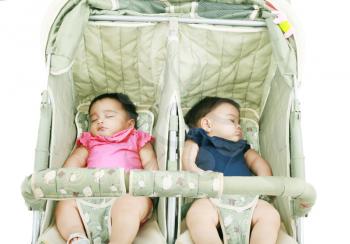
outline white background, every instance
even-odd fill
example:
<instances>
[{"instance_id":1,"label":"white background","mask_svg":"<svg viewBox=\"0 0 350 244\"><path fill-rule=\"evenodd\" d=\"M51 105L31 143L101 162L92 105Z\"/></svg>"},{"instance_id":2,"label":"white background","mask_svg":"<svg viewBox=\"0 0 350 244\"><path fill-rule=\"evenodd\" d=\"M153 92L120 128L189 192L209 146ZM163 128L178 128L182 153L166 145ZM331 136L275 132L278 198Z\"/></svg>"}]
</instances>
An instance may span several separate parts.
<instances>
[{"instance_id":1,"label":"white background","mask_svg":"<svg viewBox=\"0 0 350 244\"><path fill-rule=\"evenodd\" d=\"M349 21L349 3L345 0L324 1L308 0L294 0L294 5L303 34L304 56L302 67L302 85L301 90L303 138L306 161L306 180L314 185L318 194L318 199L308 218L304 219L304 240L306 244L325 243L349 243L348 234L350 214L348 198L350 182L348 174L349 165L350 113L350 65L349 58L350 54ZM46 79L41 42L43 19L52 0L0 1L0 131L1 135L0 154L1 167L0 174L1 199L0 220L1 243L30 243L31 233L31 212L27 211L20 193L20 185L24 177L32 172L35 145L39 119L40 93L46 86Z\"/></svg>"}]
</instances>

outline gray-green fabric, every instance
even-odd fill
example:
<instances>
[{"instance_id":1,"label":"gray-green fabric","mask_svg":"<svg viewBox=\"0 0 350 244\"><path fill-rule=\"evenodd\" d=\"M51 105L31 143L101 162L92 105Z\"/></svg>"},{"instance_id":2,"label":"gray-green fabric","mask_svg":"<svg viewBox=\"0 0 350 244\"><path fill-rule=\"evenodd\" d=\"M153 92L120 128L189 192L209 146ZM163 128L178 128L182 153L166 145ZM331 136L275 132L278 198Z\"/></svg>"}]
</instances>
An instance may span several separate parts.
<instances>
[{"instance_id":1,"label":"gray-green fabric","mask_svg":"<svg viewBox=\"0 0 350 244\"><path fill-rule=\"evenodd\" d=\"M50 72L53 74L60 74L66 72L71 67L72 63L76 49L81 40L83 31L87 22L89 14L89 9L87 5L84 0L83 0L68 13L65 16L58 30L55 34L55 38L54 45L50 53L51 57L51 63Z\"/></svg>"},{"instance_id":2,"label":"gray-green fabric","mask_svg":"<svg viewBox=\"0 0 350 244\"><path fill-rule=\"evenodd\" d=\"M251 227L251 223L254 210L258 200L258 196L250 195L224 195L218 199L210 199L213 204L217 208L221 227L223 234L224 244L249 244L249 240Z\"/></svg>"},{"instance_id":3,"label":"gray-green fabric","mask_svg":"<svg viewBox=\"0 0 350 244\"><path fill-rule=\"evenodd\" d=\"M38 135L34 161L35 163L34 168L34 172L39 171L47 168L49 164L49 157L50 135L51 130L52 116L52 108L49 99L49 95L47 91L43 91L42 96L40 118Z\"/></svg>"},{"instance_id":4,"label":"gray-green fabric","mask_svg":"<svg viewBox=\"0 0 350 244\"><path fill-rule=\"evenodd\" d=\"M24 195L27 199L32 200L32 195L36 199L57 199L55 200L80 197L90 198L97 197L113 197L122 195L126 193L126 189L123 169L92 169L70 168L62 168L60 169L47 169L36 173L26 178L23 189ZM29 200L27 204L31 204ZM29 189L29 188L31 188L31 194Z\"/></svg>"},{"instance_id":5,"label":"gray-green fabric","mask_svg":"<svg viewBox=\"0 0 350 244\"><path fill-rule=\"evenodd\" d=\"M26 179L22 182L21 189L21 193L23 197L28 208L28 209L36 211L41 211L45 210L46 200L37 198L34 195L33 190L31 184L32 176L29 176L25 178Z\"/></svg>"},{"instance_id":6,"label":"gray-green fabric","mask_svg":"<svg viewBox=\"0 0 350 244\"><path fill-rule=\"evenodd\" d=\"M265 195L278 196L276 199L279 207L285 207L281 204L289 204L290 199L293 198L295 202L294 206L287 206L292 208L284 210L292 216L301 217L306 215L314 204L316 199L316 194L314 188L303 180L298 178L271 176L255 176L251 177L224 177L224 185L223 194L230 194L234 193L241 194L261 194ZM263 196L262 199L266 199ZM282 202L286 200L286 203Z\"/></svg>"},{"instance_id":7,"label":"gray-green fabric","mask_svg":"<svg viewBox=\"0 0 350 244\"><path fill-rule=\"evenodd\" d=\"M29 206L36 209L41 205L42 201L36 201L42 199L58 200L62 199L77 198L114 197L120 196L126 193L125 177L123 169L97 169L75 168L63 168L59 169L48 169L37 172L26 178L22 186L22 194ZM160 196L164 197L173 196L202 197L220 197L223 187L223 174L212 172L207 172L200 175L189 172L132 170L130 174L128 189L131 194L137 196L151 196L149 197Z\"/></svg>"},{"instance_id":8,"label":"gray-green fabric","mask_svg":"<svg viewBox=\"0 0 350 244\"><path fill-rule=\"evenodd\" d=\"M266 29L243 29L238 32L233 32L234 28L226 28L222 30L217 30L207 27L195 27L182 24L179 27L179 49L178 59L180 90L183 110L190 107L198 100L205 95L218 95L226 97L234 97L244 107L248 107L260 114L265 103L263 99L266 92L265 82L270 83L264 77L270 77L276 68L275 64L271 60L271 47ZM80 45L73 68L73 72L77 103L89 100L96 94L109 91L126 92L136 104L151 107L155 98L160 96L162 84L160 76L164 73L166 55L170 55L166 49L166 37L169 30L165 24L145 25L115 26L101 23L97 24L89 24L84 35L84 40ZM149 33L145 35L141 33Z\"/></svg>"},{"instance_id":9,"label":"gray-green fabric","mask_svg":"<svg viewBox=\"0 0 350 244\"><path fill-rule=\"evenodd\" d=\"M78 103L85 102L100 93L113 91L126 93L136 105L145 107L153 112L157 112L157 108L152 108L157 98L161 97L162 80L161 76L164 72L165 67L167 34L168 30L166 24L133 24L117 26L104 23L90 23L85 30L83 39L79 46L73 68L74 86Z\"/></svg>"},{"instance_id":10,"label":"gray-green fabric","mask_svg":"<svg viewBox=\"0 0 350 244\"><path fill-rule=\"evenodd\" d=\"M185 0L184 1L178 0L170 0L166 1L162 0L120 0L116 1L106 0L88 0L88 4L92 8L104 10L126 11L130 11L142 14L156 14L170 12L169 6L173 6L172 13L187 13L191 11L191 5L193 1ZM265 5L264 1L260 0L249 0L243 1L237 0L229 1L225 0L217 1L205 1L201 0L197 1L199 6L199 12L207 13L202 16L207 17L213 18L218 16L212 14L217 9L222 9L225 11L237 12L239 11L243 12L251 9L251 5L255 5L260 7L264 7ZM205 5L211 6L211 10L205 9ZM231 18L236 15L229 14ZM240 17L245 16L247 15L240 15Z\"/></svg>"},{"instance_id":11,"label":"gray-green fabric","mask_svg":"<svg viewBox=\"0 0 350 244\"><path fill-rule=\"evenodd\" d=\"M257 5L237 4L234 5L230 3L211 2L205 1L200 1L198 5L198 15L205 18L228 19L241 19L239 20L246 19L261 19L261 11Z\"/></svg>"},{"instance_id":12,"label":"gray-green fabric","mask_svg":"<svg viewBox=\"0 0 350 244\"><path fill-rule=\"evenodd\" d=\"M235 28L215 28L203 26L195 26L181 25L180 34L180 74L182 107L185 109L192 107L196 102L205 96L212 96L233 97L242 107L246 107L254 110L259 113L262 108L263 101L261 101L264 84L266 78L269 72L275 68L271 63L271 45L268 33L264 28L259 29L245 28L236 31Z\"/></svg>"},{"instance_id":13,"label":"gray-green fabric","mask_svg":"<svg viewBox=\"0 0 350 244\"><path fill-rule=\"evenodd\" d=\"M129 186L129 193L136 196L156 196L171 197L178 196L198 198L207 197L220 197L222 192L223 186L222 184L223 180L223 176L221 173L211 172L203 172L202 174L198 174L186 171L158 171L132 170L130 175Z\"/></svg>"},{"instance_id":14,"label":"gray-green fabric","mask_svg":"<svg viewBox=\"0 0 350 244\"><path fill-rule=\"evenodd\" d=\"M94 244L99 244L108 243L110 235L111 229L111 209L116 198L103 198L101 199L90 199L86 200L82 199L77 199L76 201L80 216L84 225L85 230L89 239Z\"/></svg>"},{"instance_id":15,"label":"gray-green fabric","mask_svg":"<svg viewBox=\"0 0 350 244\"><path fill-rule=\"evenodd\" d=\"M51 168L57 168L61 167L71 152L72 149L75 144L76 136L76 126L74 122L75 113L74 100L74 90L72 90L72 85L73 81L70 72L55 76L51 75L49 77L48 91L50 96L50 100L52 108L52 117L51 134L45 136L51 136L50 141L50 157L49 164Z\"/></svg>"},{"instance_id":16,"label":"gray-green fabric","mask_svg":"<svg viewBox=\"0 0 350 244\"><path fill-rule=\"evenodd\" d=\"M285 82L280 82L284 80L280 72L277 72L272 82L269 96L266 103L265 108L260 121L260 131L259 135L260 143L260 148L262 156L268 161L272 168L274 176L290 176L290 152L289 129L289 118L292 95L292 88ZM276 200L277 207L279 210L282 220L285 224L288 233L292 233L292 219L289 217L293 215L289 197L278 197Z\"/></svg>"},{"instance_id":17,"label":"gray-green fabric","mask_svg":"<svg viewBox=\"0 0 350 244\"><path fill-rule=\"evenodd\" d=\"M70 57L75 56L73 76L75 81L76 102L80 103L96 94L109 91L121 91L129 94L136 104L142 104L153 105L152 98L157 97L161 86L159 77L164 72L165 58L168 54L165 45L169 28L168 24L120 24L120 25L110 22L91 22L86 28L86 5L82 2L68 13L69 17L62 22L60 30L74 20L80 20L73 31L71 28L62 32L58 31L52 54L51 72L56 73L63 70L69 66L73 60L68 61L61 65L56 65L57 62L62 63L58 57ZM235 27L222 31L218 28L197 27L186 25L179 25L179 67L181 90L184 108L192 106L185 99L193 101L198 100L198 95L216 94L220 93L227 97L234 97L246 107L262 111L262 97L263 85L271 66L271 54L272 50L280 70L283 75L295 72L295 57L287 42L276 25L272 23L271 15L264 14L268 17L267 21L269 32L261 31L251 28L248 34L245 30L235 31ZM84 28L82 40L78 36L76 40L81 40L78 49L74 48L78 45L77 41L71 40L72 44L65 43L65 36L74 31L80 33ZM188 70L189 64L193 69L193 61L199 65L194 69ZM66 53L60 50L68 45L72 48L64 48ZM249 92L250 88L256 92ZM201 59L200 63L195 59ZM226 67L225 70L219 67ZM272 43L269 38L273 38ZM206 72L201 72L204 68ZM187 91L192 91L188 95ZM273 50L270 45L274 46Z\"/></svg>"},{"instance_id":18,"label":"gray-green fabric","mask_svg":"<svg viewBox=\"0 0 350 244\"><path fill-rule=\"evenodd\" d=\"M178 196L194 198L199 198L208 197L219 198L223 194L259 194L274 195L284 197L290 197L296 199L296 210L294 214L298 216L303 216L309 212L315 201L315 192L312 186L306 184L302 179L294 178L272 176L264 177L259 176L247 177L223 177L223 173L211 172L205 172L198 174L186 171L159 171L131 170L129 178L125 177L123 169L102 169L63 168L59 169L47 169L36 173L26 178L22 186L22 193L28 205L36 210L41 203L40 199L59 199L78 198L115 197L126 194L126 189L129 188L129 193L135 196L166 197L173 197Z\"/></svg>"},{"instance_id":19,"label":"gray-green fabric","mask_svg":"<svg viewBox=\"0 0 350 244\"><path fill-rule=\"evenodd\" d=\"M92 9L93 8L105 10L114 10L118 11L119 10L130 11L139 13L154 14L160 13L164 13L167 6L168 5L164 2L166 1L154 0L146 0L148 1L140 0L121 0L115 1L114 0L115 4L113 4L113 1L107 0L90 0L88 1Z\"/></svg>"},{"instance_id":20,"label":"gray-green fabric","mask_svg":"<svg viewBox=\"0 0 350 244\"><path fill-rule=\"evenodd\" d=\"M274 174L280 176L290 176L290 149L289 132L296 124L288 124L291 105L294 98L292 92L293 80L297 73L295 49L292 40L286 40L280 30L273 22L273 16L266 9L263 1L224 0L220 1L199 1L198 8L194 9L190 1L119 1L74 0L66 2L52 26L46 49L47 60L51 62L48 93L52 102L52 127L50 143L50 167L61 167L74 145L77 132L73 123L77 105L89 101L97 94L117 91L127 93L139 107L151 110L155 115L158 122L155 129L157 155L161 170L165 169L166 165L169 113L169 105L175 101L179 106L180 129L179 134L180 154L183 146L185 128L182 117L193 104L204 96L211 95L235 98L246 110L242 113L242 117L258 122L260 146L260 152L271 164ZM238 27L179 24L177 31L178 44L168 46L168 38L171 28L169 23L144 23L88 22L89 14L133 14L138 15L200 17L234 18L255 19L266 19L267 28ZM293 207L289 197L279 197L277 201L277 205L289 233L293 233L292 226ZM230 8L236 10L227 14ZM301 159L294 162L299 165ZM170 62L168 57L174 55ZM160 205L165 204L161 199ZM239 4L234 6L225 4Z\"/></svg>"},{"instance_id":21,"label":"gray-green fabric","mask_svg":"<svg viewBox=\"0 0 350 244\"><path fill-rule=\"evenodd\" d=\"M167 32L167 43L166 50L172 50L166 57L166 63L164 73L161 77L163 86L159 102L159 113L158 122L155 127L155 135L157 138L155 146L157 154L157 158L163 160L158 162L160 171L169 169L168 164L168 160L170 159L169 152L170 145L169 139L171 124L171 112L177 102L179 97L178 80L178 63L177 59L178 41L176 37L174 39L174 34L177 35L177 24L172 20L169 24L169 28ZM168 200L164 197L160 197L158 205L158 220L159 226L167 239L168 237L168 230L167 211L166 211Z\"/></svg>"},{"instance_id":22,"label":"gray-green fabric","mask_svg":"<svg viewBox=\"0 0 350 244\"><path fill-rule=\"evenodd\" d=\"M301 114L299 109L294 107L297 107L293 105L292 109L290 121L291 135L291 176L296 177L303 179L305 179L305 175L304 160L303 146L301 130Z\"/></svg>"},{"instance_id":23,"label":"gray-green fabric","mask_svg":"<svg viewBox=\"0 0 350 244\"><path fill-rule=\"evenodd\" d=\"M277 63L279 70L283 77L284 82L287 82L293 88L293 82L297 72L297 66L296 68L297 63L296 54L295 48L293 46L293 42L288 42L284 37L282 32L277 25L273 22L274 16L269 16L271 17L266 18L266 22L270 35L273 53Z\"/></svg>"},{"instance_id":24,"label":"gray-green fabric","mask_svg":"<svg viewBox=\"0 0 350 244\"><path fill-rule=\"evenodd\" d=\"M243 132L243 138L250 144L251 148L260 153L259 133L259 127L256 121L249 119L244 118L246 117L241 117L241 128Z\"/></svg>"}]
</instances>

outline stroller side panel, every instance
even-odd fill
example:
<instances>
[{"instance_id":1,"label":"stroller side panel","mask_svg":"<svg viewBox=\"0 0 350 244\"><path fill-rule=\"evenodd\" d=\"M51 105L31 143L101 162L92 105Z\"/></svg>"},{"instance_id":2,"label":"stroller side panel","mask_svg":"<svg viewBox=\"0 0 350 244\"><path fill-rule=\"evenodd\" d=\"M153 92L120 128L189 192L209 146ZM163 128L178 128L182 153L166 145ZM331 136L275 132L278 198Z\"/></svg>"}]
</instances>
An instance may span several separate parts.
<instances>
[{"instance_id":1,"label":"stroller side panel","mask_svg":"<svg viewBox=\"0 0 350 244\"><path fill-rule=\"evenodd\" d=\"M49 81L48 89L50 97L51 104L53 109L52 124L51 134L50 155L50 167L55 168L61 167L66 158L68 157L74 144L74 141L76 137L76 127L74 123L75 112L74 101L74 97L72 87L71 75L68 71L68 73L56 76L50 76Z\"/></svg>"},{"instance_id":2,"label":"stroller side panel","mask_svg":"<svg viewBox=\"0 0 350 244\"><path fill-rule=\"evenodd\" d=\"M60 168L67 157L68 157L74 144L74 141L76 137L76 128L74 122L74 100L70 73L66 73L58 76L54 76L50 75L48 87L49 101L52 108L52 116L51 133L45 136L50 137L50 155L49 160L47 163L47 167L56 168ZM54 201L47 201L46 207L41 226L41 232L48 227L52 219L52 214L55 203Z\"/></svg>"},{"instance_id":3,"label":"stroller side panel","mask_svg":"<svg viewBox=\"0 0 350 244\"><path fill-rule=\"evenodd\" d=\"M276 176L290 176L290 153L289 130L289 125L290 109L292 98L292 89L284 80L278 71L277 71L272 83L270 92L261 120L261 128L259 133L261 153L270 164L273 170L273 174ZM284 223L289 234L293 234L294 230L292 229L293 221L290 217L293 213L291 211L290 198L279 197L277 200L277 204L282 220Z\"/></svg>"}]
</instances>

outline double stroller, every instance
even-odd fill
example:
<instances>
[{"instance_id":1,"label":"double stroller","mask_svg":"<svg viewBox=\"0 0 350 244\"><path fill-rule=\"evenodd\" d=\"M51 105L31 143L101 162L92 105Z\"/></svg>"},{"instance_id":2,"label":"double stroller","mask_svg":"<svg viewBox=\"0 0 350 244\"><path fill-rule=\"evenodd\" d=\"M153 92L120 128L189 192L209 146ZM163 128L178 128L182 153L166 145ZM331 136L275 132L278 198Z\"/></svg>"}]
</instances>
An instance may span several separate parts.
<instances>
[{"instance_id":1,"label":"double stroller","mask_svg":"<svg viewBox=\"0 0 350 244\"><path fill-rule=\"evenodd\" d=\"M300 122L300 108L296 93L299 84L298 79L297 38L289 36L292 26L289 2L282 0L270 2L262 0L148 0L60 0L54 12L46 43L46 60L48 67L48 87L42 94L41 115L35 160L34 173L23 181L22 193L30 209L34 211L32 243L65 243L57 231L53 214L57 200L71 198L116 197L128 191L135 195L155 196L159 199L152 218L141 228L134 242L158 244L171 243L192 243L183 220L183 207L188 199L211 196L218 197L222 194L256 194L276 197L273 204L280 213L282 224L278 239L279 244L302 243L300 217L306 216L314 204L316 196L314 189L304 181L304 163ZM139 129L152 133L156 140L154 146L160 168L159 172L132 172L128 179L122 170L112 170L108 179L97 183L93 180L96 169L78 169L84 182L94 182L92 195L85 195L81 186L72 184L65 178L54 177L60 174L70 175L72 169L60 169L74 146L77 136L88 129L87 109L90 102L95 96L106 92L121 92L127 94L137 106L139 115L137 125ZM214 192L209 183L216 179L193 174L187 175L181 168L181 158L185 137L186 126L183 117L194 104L205 96L217 96L235 99L241 105L241 123L245 139L270 163L274 177L224 177L219 193ZM162 188L162 179L169 177L189 179L196 179L197 193L190 192L185 186L169 190ZM146 190L137 188L138 180L144 180L149 186ZM282 12L285 18L276 22ZM232 243L224 238L223 243Z\"/></svg>"}]
</instances>

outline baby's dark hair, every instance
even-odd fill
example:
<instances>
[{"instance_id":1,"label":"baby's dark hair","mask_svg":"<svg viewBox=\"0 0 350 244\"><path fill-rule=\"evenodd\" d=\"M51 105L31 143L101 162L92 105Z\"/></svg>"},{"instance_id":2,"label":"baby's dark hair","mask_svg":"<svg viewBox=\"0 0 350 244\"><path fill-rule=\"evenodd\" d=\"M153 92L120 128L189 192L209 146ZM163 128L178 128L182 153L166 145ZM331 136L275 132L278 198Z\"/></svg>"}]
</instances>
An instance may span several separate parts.
<instances>
[{"instance_id":1,"label":"baby's dark hair","mask_svg":"<svg viewBox=\"0 0 350 244\"><path fill-rule=\"evenodd\" d=\"M189 110L184 118L186 123L190 128L194 128L198 127L197 124L201 118L205 116L221 104L226 103L233 105L239 112L240 110L240 106L238 103L231 99L227 98L215 97L210 97L208 96L203 99L199 101Z\"/></svg>"},{"instance_id":2,"label":"baby's dark hair","mask_svg":"<svg viewBox=\"0 0 350 244\"><path fill-rule=\"evenodd\" d=\"M90 115L90 111L94 103L100 100L107 98L113 99L119 102L124 110L127 112L130 118L135 120L135 125L136 127L136 123L138 115L138 114L136 111L136 107L135 105L126 94L120 93L105 93L96 97L91 101L88 112L89 112Z\"/></svg>"}]
</instances>

